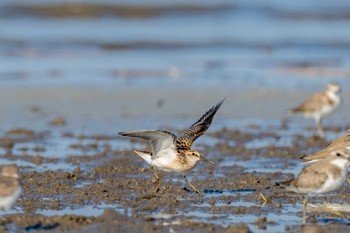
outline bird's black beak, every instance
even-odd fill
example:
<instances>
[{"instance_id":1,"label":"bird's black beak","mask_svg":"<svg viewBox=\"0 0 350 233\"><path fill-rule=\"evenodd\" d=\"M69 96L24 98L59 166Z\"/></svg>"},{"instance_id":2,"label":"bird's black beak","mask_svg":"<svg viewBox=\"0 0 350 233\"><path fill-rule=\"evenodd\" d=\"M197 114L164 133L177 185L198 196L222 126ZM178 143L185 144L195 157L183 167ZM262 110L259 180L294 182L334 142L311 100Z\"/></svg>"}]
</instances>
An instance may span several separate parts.
<instances>
[{"instance_id":1,"label":"bird's black beak","mask_svg":"<svg viewBox=\"0 0 350 233\"><path fill-rule=\"evenodd\" d=\"M208 162L213 165L214 165L214 162L211 161L201 156L200 159L201 160L207 162Z\"/></svg>"}]
</instances>

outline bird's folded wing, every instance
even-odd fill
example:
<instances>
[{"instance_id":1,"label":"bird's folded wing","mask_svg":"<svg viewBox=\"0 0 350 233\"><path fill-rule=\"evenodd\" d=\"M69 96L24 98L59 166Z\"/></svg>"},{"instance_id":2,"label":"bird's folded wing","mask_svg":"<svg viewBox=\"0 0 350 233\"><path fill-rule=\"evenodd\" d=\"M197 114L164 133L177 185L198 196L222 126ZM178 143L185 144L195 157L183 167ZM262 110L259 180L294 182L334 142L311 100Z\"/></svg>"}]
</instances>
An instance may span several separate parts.
<instances>
[{"instance_id":1,"label":"bird's folded wing","mask_svg":"<svg viewBox=\"0 0 350 233\"><path fill-rule=\"evenodd\" d=\"M324 166L321 162L317 164L312 164L311 166L305 167L304 168L297 178L292 182L293 185L298 188L313 189L320 187L325 183L328 177L327 172L324 168Z\"/></svg>"},{"instance_id":2,"label":"bird's folded wing","mask_svg":"<svg viewBox=\"0 0 350 233\"><path fill-rule=\"evenodd\" d=\"M317 93L311 96L307 99L299 106L292 109L290 110L293 112L304 112L302 111L309 112L320 111L323 105L326 104L331 104L332 102L324 92L319 92L321 93Z\"/></svg>"},{"instance_id":3,"label":"bird's folded wing","mask_svg":"<svg viewBox=\"0 0 350 233\"><path fill-rule=\"evenodd\" d=\"M16 179L10 178L1 177L0 182L0 197L5 197L9 195L12 195L18 187L18 181Z\"/></svg>"}]
</instances>

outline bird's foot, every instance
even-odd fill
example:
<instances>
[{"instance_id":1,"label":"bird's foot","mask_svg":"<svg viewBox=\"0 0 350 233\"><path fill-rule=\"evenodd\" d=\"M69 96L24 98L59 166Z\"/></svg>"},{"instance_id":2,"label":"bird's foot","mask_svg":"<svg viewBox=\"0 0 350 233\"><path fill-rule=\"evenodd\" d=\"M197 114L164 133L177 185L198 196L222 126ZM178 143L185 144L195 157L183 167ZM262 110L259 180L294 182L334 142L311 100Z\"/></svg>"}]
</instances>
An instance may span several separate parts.
<instances>
[{"instance_id":1,"label":"bird's foot","mask_svg":"<svg viewBox=\"0 0 350 233\"><path fill-rule=\"evenodd\" d=\"M160 179L158 178L154 179L152 181L153 186L158 186L160 182Z\"/></svg>"},{"instance_id":2,"label":"bird's foot","mask_svg":"<svg viewBox=\"0 0 350 233\"><path fill-rule=\"evenodd\" d=\"M204 193L198 190L195 186L190 183L186 177L185 175L184 178L186 182L193 190L195 192L201 195L204 195Z\"/></svg>"}]
</instances>

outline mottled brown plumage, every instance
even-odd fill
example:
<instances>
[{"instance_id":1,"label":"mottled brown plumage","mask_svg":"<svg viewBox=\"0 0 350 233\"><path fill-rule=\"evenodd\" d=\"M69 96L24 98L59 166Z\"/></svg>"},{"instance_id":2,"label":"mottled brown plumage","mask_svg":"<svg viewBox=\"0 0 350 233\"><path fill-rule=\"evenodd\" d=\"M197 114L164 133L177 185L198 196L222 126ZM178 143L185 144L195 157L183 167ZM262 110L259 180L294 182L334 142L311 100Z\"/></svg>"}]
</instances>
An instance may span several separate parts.
<instances>
[{"instance_id":1,"label":"mottled brown plumage","mask_svg":"<svg viewBox=\"0 0 350 233\"><path fill-rule=\"evenodd\" d=\"M208 111L196 122L187 130L181 135L176 139L176 148L186 149L190 149L192 145L193 142L200 136L204 134L206 130L210 127L213 118L218 110L222 104L224 100L221 100L218 104L214 106Z\"/></svg>"},{"instance_id":2,"label":"mottled brown plumage","mask_svg":"<svg viewBox=\"0 0 350 233\"><path fill-rule=\"evenodd\" d=\"M123 136L136 137L141 138L150 142L152 148L152 152L148 152L153 155L157 155L159 151L166 147L174 145L176 150L191 150L192 143L200 136L204 134L205 132L210 126L214 116L222 104L224 100L222 100L208 111L196 122L188 129L182 134L178 137L172 133L167 131L161 130L138 130L122 132L118 133Z\"/></svg>"},{"instance_id":3,"label":"mottled brown plumage","mask_svg":"<svg viewBox=\"0 0 350 233\"><path fill-rule=\"evenodd\" d=\"M204 158L197 150L191 149L192 143L207 130L210 126L214 116L222 104L224 100L222 100L208 111L186 131L178 137L171 133L171 132L159 130L140 130L121 132L118 134L131 137L138 137L148 141L151 144L152 152L133 150L150 165L158 181L160 179L153 169L154 168L169 172L186 172L194 168L199 160L207 161L213 164L214 163ZM185 180L196 192L200 193L200 191L193 186L184 175Z\"/></svg>"}]
</instances>

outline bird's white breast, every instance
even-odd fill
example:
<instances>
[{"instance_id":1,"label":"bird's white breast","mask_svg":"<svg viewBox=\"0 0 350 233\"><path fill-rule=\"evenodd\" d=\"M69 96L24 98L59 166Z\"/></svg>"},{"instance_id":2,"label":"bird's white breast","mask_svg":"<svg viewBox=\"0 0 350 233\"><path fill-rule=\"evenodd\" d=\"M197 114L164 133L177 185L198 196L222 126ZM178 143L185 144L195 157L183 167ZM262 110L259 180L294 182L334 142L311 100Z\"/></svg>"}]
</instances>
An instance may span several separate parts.
<instances>
[{"instance_id":1,"label":"bird's white breast","mask_svg":"<svg viewBox=\"0 0 350 233\"><path fill-rule=\"evenodd\" d=\"M152 161L151 165L157 168L157 169L170 172L170 171L174 171L171 166L177 158L177 154L176 150L170 147L167 148L162 150L158 152L158 153Z\"/></svg>"},{"instance_id":2,"label":"bird's white breast","mask_svg":"<svg viewBox=\"0 0 350 233\"><path fill-rule=\"evenodd\" d=\"M346 171L344 171L341 175L340 177L334 177L333 174L329 174L329 176L328 178L322 187L316 192L314 193L324 193L329 192L335 190L339 187L345 182L346 178Z\"/></svg>"},{"instance_id":3,"label":"bird's white breast","mask_svg":"<svg viewBox=\"0 0 350 233\"><path fill-rule=\"evenodd\" d=\"M22 191L21 187L18 187L16 191L11 195L4 197L0 197L0 208L7 210L11 209L14 204L20 195Z\"/></svg>"}]
</instances>

